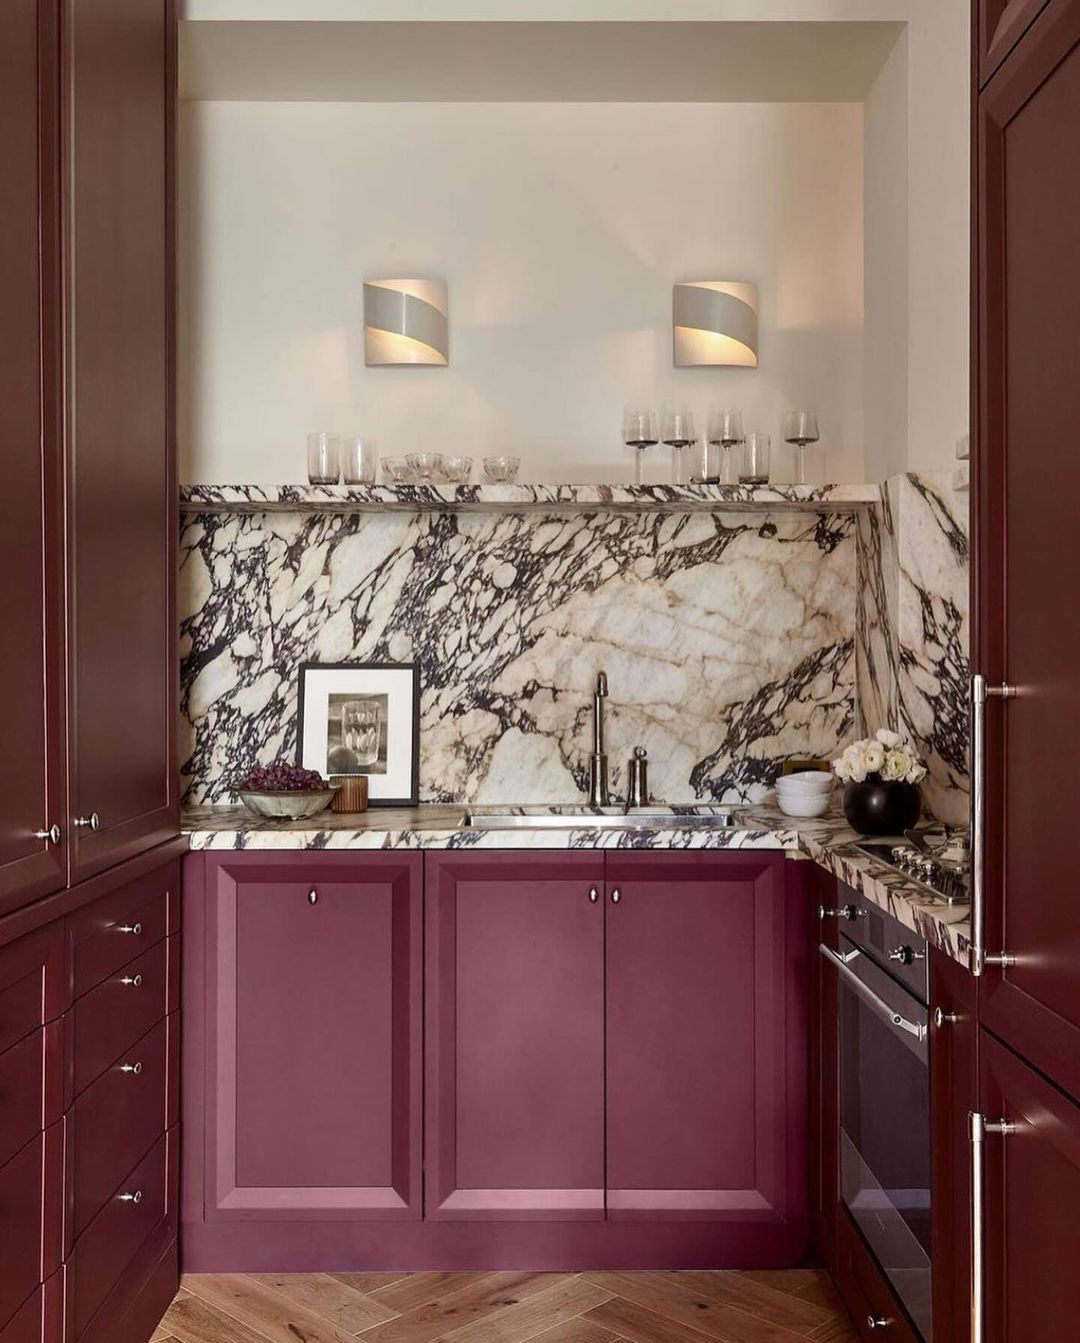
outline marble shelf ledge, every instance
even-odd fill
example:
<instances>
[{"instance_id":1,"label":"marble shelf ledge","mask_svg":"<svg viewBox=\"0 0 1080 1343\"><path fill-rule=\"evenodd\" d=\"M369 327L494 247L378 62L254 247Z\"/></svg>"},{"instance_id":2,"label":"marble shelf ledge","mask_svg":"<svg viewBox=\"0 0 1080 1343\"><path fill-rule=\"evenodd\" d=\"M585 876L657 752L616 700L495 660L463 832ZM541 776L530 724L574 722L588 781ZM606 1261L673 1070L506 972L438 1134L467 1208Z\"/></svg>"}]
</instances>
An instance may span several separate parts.
<instances>
[{"instance_id":1,"label":"marble shelf ledge","mask_svg":"<svg viewBox=\"0 0 1080 1343\"><path fill-rule=\"evenodd\" d=\"M180 492L181 513L325 512L341 514L388 511L452 511L471 512L572 511L685 512L690 511L855 512L881 502L881 488L874 484L769 485L765 486L715 485L597 485L581 484L312 486L308 485L182 485Z\"/></svg>"}]
</instances>

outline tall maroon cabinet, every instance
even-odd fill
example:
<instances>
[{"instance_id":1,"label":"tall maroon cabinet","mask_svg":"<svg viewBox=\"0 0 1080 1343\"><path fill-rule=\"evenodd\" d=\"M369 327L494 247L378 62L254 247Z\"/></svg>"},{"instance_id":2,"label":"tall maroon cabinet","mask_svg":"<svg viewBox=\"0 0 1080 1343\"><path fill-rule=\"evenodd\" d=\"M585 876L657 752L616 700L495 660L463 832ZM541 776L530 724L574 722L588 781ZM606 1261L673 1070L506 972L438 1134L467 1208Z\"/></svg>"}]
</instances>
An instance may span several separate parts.
<instances>
[{"instance_id":1,"label":"tall maroon cabinet","mask_svg":"<svg viewBox=\"0 0 1080 1343\"><path fill-rule=\"evenodd\" d=\"M0 914L63 885L66 881L62 645L62 457L59 420L58 303L57 13L55 0L11 0L0 7L0 292L0 453L4 464L0 528L0 622L4 645L0 663L0 702L4 707L4 767L0 781Z\"/></svg>"},{"instance_id":2,"label":"tall maroon cabinet","mask_svg":"<svg viewBox=\"0 0 1080 1343\"><path fill-rule=\"evenodd\" d=\"M1016 695L986 704L986 948L991 957L982 986L981 1020L1071 1092L1080 1097L1080 904L1076 901L1072 836L1076 779L1067 744L1080 740L1080 625L1071 615L1072 596L1080 589L1080 556L1073 542L1080 485L1080 455L1075 451L1076 325L1080 302L1080 251L1076 244L1076 221L1080 216L1080 0L1052 0L994 75L978 101L978 322L976 504L975 664L992 688L1008 683Z\"/></svg>"}]
</instances>

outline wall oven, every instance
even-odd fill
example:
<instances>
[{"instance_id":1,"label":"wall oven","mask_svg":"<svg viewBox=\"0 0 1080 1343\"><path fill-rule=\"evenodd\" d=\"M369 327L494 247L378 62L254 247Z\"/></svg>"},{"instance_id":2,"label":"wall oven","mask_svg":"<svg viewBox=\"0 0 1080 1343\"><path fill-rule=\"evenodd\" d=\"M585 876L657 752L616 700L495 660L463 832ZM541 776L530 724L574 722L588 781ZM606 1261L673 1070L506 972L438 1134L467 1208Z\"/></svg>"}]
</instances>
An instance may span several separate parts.
<instances>
[{"instance_id":1,"label":"wall oven","mask_svg":"<svg viewBox=\"0 0 1080 1343\"><path fill-rule=\"evenodd\" d=\"M840 1200L856 1224L877 1262L925 1342L932 1341L930 1176L931 1158L927 943L883 911L861 903L857 894L841 885L842 896L852 902L841 908L837 950L822 944L819 951L838 976L839 1138Z\"/></svg>"}]
</instances>

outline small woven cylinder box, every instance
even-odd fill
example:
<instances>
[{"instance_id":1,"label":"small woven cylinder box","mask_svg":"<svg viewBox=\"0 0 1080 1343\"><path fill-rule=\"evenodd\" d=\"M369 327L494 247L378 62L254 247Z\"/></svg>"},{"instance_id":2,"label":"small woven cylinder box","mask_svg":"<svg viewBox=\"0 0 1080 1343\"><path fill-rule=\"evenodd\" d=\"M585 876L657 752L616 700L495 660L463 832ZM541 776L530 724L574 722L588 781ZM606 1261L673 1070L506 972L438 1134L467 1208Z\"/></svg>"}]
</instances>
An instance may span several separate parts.
<instances>
[{"instance_id":1,"label":"small woven cylinder box","mask_svg":"<svg viewBox=\"0 0 1080 1343\"><path fill-rule=\"evenodd\" d=\"M336 813L356 813L366 811L368 806L368 778L364 775L341 775L341 786L337 791L331 804L331 810Z\"/></svg>"}]
</instances>

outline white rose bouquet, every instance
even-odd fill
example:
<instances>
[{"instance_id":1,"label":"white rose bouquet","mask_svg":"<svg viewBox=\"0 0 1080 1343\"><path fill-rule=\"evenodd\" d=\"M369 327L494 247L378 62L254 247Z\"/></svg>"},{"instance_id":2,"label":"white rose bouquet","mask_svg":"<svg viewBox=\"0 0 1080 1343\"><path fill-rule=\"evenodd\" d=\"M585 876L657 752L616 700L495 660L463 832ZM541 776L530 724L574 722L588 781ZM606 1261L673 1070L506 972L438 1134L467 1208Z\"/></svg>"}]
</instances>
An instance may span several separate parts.
<instances>
[{"instance_id":1,"label":"white rose bouquet","mask_svg":"<svg viewBox=\"0 0 1080 1343\"><path fill-rule=\"evenodd\" d=\"M849 745L838 758L832 762L832 768L838 778L846 782L862 782L869 778L890 782L918 783L925 777L927 770L921 762L913 745L899 734L881 728L873 737L860 740Z\"/></svg>"}]
</instances>

